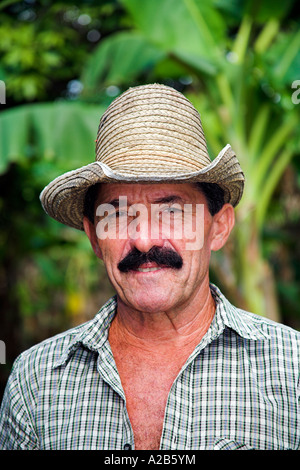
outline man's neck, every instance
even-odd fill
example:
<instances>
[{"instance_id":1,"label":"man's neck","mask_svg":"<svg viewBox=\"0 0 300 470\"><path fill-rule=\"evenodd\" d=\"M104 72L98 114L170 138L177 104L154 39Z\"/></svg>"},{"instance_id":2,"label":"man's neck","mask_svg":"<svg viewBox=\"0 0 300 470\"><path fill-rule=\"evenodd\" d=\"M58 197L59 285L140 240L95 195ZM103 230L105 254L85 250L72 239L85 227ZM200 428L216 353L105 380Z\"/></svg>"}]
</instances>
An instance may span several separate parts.
<instances>
[{"instance_id":1,"label":"man's neck","mask_svg":"<svg viewBox=\"0 0 300 470\"><path fill-rule=\"evenodd\" d=\"M215 313L215 304L208 285L208 287L203 296L192 299L187 306L171 311L166 312L146 313L131 309L118 298L118 303L117 314L112 323L110 331L110 336L114 335L114 340L124 345L130 346L138 351L144 350L146 352L158 354L174 351L184 348L188 349L193 348L199 343L207 331L211 323Z\"/></svg>"}]
</instances>

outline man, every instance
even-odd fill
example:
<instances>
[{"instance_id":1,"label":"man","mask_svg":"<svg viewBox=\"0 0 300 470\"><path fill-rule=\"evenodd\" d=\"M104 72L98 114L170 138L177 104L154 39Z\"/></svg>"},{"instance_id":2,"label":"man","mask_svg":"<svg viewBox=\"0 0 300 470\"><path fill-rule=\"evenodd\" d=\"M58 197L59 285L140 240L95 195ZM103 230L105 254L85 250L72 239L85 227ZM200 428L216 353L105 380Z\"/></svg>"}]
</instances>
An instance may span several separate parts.
<instances>
[{"instance_id":1,"label":"man","mask_svg":"<svg viewBox=\"0 0 300 470\"><path fill-rule=\"evenodd\" d=\"M97 138L95 162L57 178L45 188L41 195L42 204L47 213L59 221L86 232L96 256L102 259L117 294L104 305L92 321L45 341L25 352L17 359L8 383L1 411L0 444L5 449L272 449L296 449L300 447L299 404L299 332L234 307L209 280L210 251L222 249L234 225L234 208L242 197L244 177L237 158L228 144L212 162L209 158L199 115L189 101L174 89L160 85L148 85L130 89L114 101L101 118Z\"/></svg>"}]
</instances>

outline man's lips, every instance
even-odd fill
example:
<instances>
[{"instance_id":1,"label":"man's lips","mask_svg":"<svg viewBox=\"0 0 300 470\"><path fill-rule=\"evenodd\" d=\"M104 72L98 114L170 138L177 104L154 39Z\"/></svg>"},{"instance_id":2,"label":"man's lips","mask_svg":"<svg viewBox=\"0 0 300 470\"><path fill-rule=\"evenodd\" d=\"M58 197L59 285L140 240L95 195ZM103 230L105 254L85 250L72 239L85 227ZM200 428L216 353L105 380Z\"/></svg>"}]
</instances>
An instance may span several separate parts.
<instances>
[{"instance_id":1,"label":"man's lips","mask_svg":"<svg viewBox=\"0 0 300 470\"><path fill-rule=\"evenodd\" d=\"M142 272L154 272L162 269L166 267L164 266L158 266L157 264L153 264L153 263L151 264L144 264L137 268L136 269L135 271Z\"/></svg>"}]
</instances>

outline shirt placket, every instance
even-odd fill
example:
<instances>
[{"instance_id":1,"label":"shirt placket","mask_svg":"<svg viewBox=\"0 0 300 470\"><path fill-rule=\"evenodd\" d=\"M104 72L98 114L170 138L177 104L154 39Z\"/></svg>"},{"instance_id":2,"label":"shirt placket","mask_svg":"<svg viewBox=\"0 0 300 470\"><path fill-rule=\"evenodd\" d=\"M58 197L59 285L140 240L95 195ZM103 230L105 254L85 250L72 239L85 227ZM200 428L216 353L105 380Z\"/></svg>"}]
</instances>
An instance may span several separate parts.
<instances>
[{"instance_id":1,"label":"shirt placket","mask_svg":"<svg viewBox=\"0 0 300 470\"><path fill-rule=\"evenodd\" d=\"M164 424L161 438L160 447L161 450L179 450L183 449L188 450L190 447L190 430L191 416L190 418L191 408L186 400L182 377L184 376L184 372L174 383L170 391L165 412Z\"/></svg>"},{"instance_id":2,"label":"shirt placket","mask_svg":"<svg viewBox=\"0 0 300 470\"><path fill-rule=\"evenodd\" d=\"M128 413L127 411L125 394L122 386L120 378L113 356L109 343L107 340L99 354L98 365L98 370L104 381L121 397L122 409L120 409L118 414L122 421L120 428L121 432L117 435L118 450L129 450L134 449L134 437Z\"/></svg>"},{"instance_id":3,"label":"shirt placket","mask_svg":"<svg viewBox=\"0 0 300 470\"><path fill-rule=\"evenodd\" d=\"M207 332L186 362L174 382L172 386L169 394L165 412L164 422L160 445L160 450L189 450L191 447L191 435L193 427L193 402L194 392L193 390L194 376L193 364L196 357L215 339L221 334L224 329L224 324L215 320Z\"/></svg>"}]
</instances>

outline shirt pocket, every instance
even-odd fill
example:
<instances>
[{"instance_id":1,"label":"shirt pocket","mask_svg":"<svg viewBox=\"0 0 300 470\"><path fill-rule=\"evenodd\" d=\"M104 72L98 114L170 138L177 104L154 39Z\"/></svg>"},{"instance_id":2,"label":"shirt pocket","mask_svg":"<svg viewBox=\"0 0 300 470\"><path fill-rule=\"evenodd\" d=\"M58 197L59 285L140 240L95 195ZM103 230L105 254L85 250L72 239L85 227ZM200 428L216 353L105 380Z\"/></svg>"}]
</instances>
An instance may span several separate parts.
<instances>
[{"instance_id":1,"label":"shirt pocket","mask_svg":"<svg viewBox=\"0 0 300 470\"><path fill-rule=\"evenodd\" d=\"M254 450L254 448L249 445L245 443L238 442L231 439L225 438L218 438L214 443L214 450Z\"/></svg>"}]
</instances>

